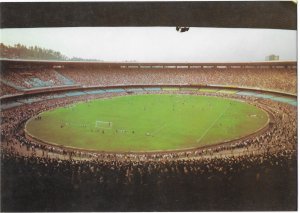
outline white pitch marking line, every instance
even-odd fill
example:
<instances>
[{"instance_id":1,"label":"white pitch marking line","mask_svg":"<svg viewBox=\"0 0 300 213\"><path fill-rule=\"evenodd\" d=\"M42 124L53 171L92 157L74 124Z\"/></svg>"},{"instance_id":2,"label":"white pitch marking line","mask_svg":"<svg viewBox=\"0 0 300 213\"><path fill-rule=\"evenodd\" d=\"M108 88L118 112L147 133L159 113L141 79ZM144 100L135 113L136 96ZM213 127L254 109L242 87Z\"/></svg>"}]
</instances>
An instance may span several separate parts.
<instances>
[{"instance_id":1,"label":"white pitch marking line","mask_svg":"<svg viewBox=\"0 0 300 213\"><path fill-rule=\"evenodd\" d=\"M219 115L209 128L207 128L207 129L202 135L198 140L197 138L197 143L199 143L202 139L208 132L215 124L219 119L223 116L230 106L229 104L226 109Z\"/></svg>"},{"instance_id":2,"label":"white pitch marking line","mask_svg":"<svg viewBox=\"0 0 300 213\"><path fill-rule=\"evenodd\" d=\"M163 124L160 128L155 131L151 133L152 136L157 133L161 130L167 125L165 124Z\"/></svg>"}]
</instances>

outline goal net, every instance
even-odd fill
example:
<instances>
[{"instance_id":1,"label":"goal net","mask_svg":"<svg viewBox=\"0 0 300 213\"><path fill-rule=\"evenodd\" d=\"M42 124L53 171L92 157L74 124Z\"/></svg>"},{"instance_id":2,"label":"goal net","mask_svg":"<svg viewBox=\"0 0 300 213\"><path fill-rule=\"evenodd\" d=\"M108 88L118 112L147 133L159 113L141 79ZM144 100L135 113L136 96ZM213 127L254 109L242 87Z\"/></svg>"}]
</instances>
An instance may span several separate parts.
<instances>
[{"instance_id":1,"label":"goal net","mask_svg":"<svg viewBox=\"0 0 300 213\"><path fill-rule=\"evenodd\" d=\"M95 126L95 128L107 129L111 129L113 124L112 122L104 121L96 121Z\"/></svg>"}]
</instances>

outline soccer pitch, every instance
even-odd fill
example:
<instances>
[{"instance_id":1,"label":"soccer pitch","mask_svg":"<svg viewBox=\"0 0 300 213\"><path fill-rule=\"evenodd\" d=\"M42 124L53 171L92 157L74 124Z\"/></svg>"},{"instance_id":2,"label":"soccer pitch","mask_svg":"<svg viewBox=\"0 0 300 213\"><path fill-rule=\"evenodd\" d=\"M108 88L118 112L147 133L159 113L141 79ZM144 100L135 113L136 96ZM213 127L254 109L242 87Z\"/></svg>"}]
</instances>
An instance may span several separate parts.
<instances>
[{"instance_id":1,"label":"soccer pitch","mask_svg":"<svg viewBox=\"0 0 300 213\"><path fill-rule=\"evenodd\" d=\"M137 152L158 151L177 150L193 148L222 142L239 138L254 132L266 125L269 119L266 112L248 103L216 97L188 95L164 95L152 94L150 95L141 95L121 96L108 99L100 99L87 102L83 102L41 113L42 120L31 118L27 123L25 128L30 135L46 142L64 146L92 150L114 152Z\"/></svg>"}]
</instances>

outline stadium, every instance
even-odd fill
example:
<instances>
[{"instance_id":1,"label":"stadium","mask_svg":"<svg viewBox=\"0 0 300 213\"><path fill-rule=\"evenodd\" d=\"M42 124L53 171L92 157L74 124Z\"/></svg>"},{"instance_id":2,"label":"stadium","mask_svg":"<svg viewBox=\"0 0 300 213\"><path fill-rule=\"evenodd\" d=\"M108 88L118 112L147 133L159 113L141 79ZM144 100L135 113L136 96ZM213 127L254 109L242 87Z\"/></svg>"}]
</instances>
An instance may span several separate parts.
<instances>
[{"instance_id":1,"label":"stadium","mask_svg":"<svg viewBox=\"0 0 300 213\"><path fill-rule=\"evenodd\" d=\"M264 210L297 210L297 61L227 62L201 62L197 63L185 62L115 62L5 59L1 58L1 210L6 211L211 211Z\"/></svg>"}]
</instances>

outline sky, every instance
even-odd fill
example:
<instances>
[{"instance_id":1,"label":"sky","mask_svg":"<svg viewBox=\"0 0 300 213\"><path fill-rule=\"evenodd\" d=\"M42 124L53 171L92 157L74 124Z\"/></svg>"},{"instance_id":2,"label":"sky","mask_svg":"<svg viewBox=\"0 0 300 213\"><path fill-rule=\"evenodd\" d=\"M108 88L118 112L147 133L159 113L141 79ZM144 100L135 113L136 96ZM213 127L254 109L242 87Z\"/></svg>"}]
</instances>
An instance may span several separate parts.
<instances>
[{"instance_id":1,"label":"sky","mask_svg":"<svg viewBox=\"0 0 300 213\"><path fill-rule=\"evenodd\" d=\"M58 51L69 57L77 57L89 59L96 59L108 61L169 62L235 62L264 61L266 56L272 54L279 55L280 60L296 60L297 46L297 34L295 30L254 29L226 28L192 28L187 32L181 33L176 31L175 27L76 27L72 28L29 28L7 29L0 29L0 41L6 45L13 45L19 43L28 46L37 46Z\"/></svg>"}]
</instances>

